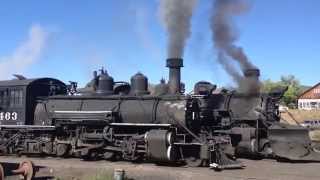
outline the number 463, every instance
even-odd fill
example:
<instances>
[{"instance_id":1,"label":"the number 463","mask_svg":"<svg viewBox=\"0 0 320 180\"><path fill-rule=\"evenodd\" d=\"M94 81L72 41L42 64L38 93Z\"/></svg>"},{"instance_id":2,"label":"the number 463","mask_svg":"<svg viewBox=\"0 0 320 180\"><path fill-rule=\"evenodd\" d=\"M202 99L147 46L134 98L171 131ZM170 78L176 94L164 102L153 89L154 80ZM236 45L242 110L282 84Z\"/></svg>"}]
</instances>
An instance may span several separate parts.
<instances>
[{"instance_id":1,"label":"the number 463","mask_svg":"<svg viewBox=\"0 0 320 180\"><path fill-rule=\"evenodd\" d=\"M0 112L0 121L5 120L17 120L18 116L17 112Z\"/></svg>"}]
</instances>

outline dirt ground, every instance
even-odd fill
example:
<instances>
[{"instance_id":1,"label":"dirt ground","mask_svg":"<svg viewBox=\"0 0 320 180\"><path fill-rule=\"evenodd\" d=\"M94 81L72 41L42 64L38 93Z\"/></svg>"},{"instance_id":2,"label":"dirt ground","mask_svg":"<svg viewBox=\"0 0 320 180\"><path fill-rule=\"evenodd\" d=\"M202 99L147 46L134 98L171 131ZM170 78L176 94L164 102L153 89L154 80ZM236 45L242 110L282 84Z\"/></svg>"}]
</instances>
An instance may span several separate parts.
<instances>
[{"instance_id":1,"label":"dirt ground","mask_svg":"<svg viewBox=\"0 0 320 180\"><path fill-rule=\"evenodd\" d=\"M162 166L158 166L152 163L136 164L129 162L111 162L105 161L87 162L77 159L35 158L0 157L0 161L7 171L16 167L20 161L25 159L32 160L37 167L38 171L35 180L46 180L50 179L69 180L91 180L99 179L99 174L107 173L112 177L113 170L119 168L124 169L128 178L134 180L191 180L195 179L214 180L219 180L268 180L320 180L320 163L280 163L273 160L258 160L258 161L242 159L240 160L247 166L245 169L231 170L226 170L219 172L214 171L208 168L173 167ZM8 180L16 180L17 176L10 175L5 178Z\"/></svg>"}]
</instances>

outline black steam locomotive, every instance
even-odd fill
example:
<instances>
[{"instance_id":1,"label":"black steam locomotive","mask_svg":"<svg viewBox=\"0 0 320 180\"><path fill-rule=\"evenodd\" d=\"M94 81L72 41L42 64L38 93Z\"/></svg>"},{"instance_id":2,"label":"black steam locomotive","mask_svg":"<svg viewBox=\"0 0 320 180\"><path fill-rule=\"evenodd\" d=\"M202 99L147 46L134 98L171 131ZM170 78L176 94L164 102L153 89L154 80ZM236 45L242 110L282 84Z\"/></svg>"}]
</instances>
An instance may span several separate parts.
<instances>
[{"instance_id":1,"label":"black steam locomotive","mask_svg":"<svg viewBox=\"0 0 320 180\"><path fill-rule=\"evenodd\" d=\"M98 158L113 159L121 158L127 160L135 161L145 159L151 160L155 162L183 162L191 166L210 166L216 168L228 168L243 167L240 163L235 160L231 137L229 133L232 123L229 112L220 108L221 101L217 101L218 96L212 93L216 86L200 82L196 86L196 93L191 95L183 95L180 80L180 69L183 65L182 59L167 59L167 66L169 70L169 84L162 82L155 87L151 94L148 90L148 80L143 74L138 73L131 78L131 83L117 82L102 69L99 75L95 71L93 79L86 88L78 91L74 82L67 86L59 80L49 78L33 79L25 79L0 82L0 101L1 107L0 120L1 124L0 149L3 154L29 154L50 155L62 157L73 155L88 159Z\"/></svg>"},{"instance_id":2,"label":"black steam locomotive","mask_svg":"<svg viewBox=\"0 0 320 180\"><path fill-rule=\"evenodd\" d=\"M56 79L49 78L31 79L19 79L7 81L0 81L0 154L29 154L60 157L75 156L87 159L103 158L109 160L123 159L132 161L149 160L159 163L166 162L184 163L190 166L210 166L218 169L243 167L234 157L244 156L249 157L268 157L292 160L306 160L319 161L320 157L308 137L308 129L290 126L279 123L280 118L278 110L279 100L286 89L268 94L243 94L231 91L217 90L215 85L201 81L196 84L192 94L184 95L182 85L180 81L180 69L183 65L182 59L168 59L169 77L168 83L161 81L150 93L147 78L141 72L133 76L130 83L114 81L103 69L98 76L96 71L92 80L84 89L77 90L76 83L72 81L69 86ZM253 69L246 71L245 76L259 77L259 70Z\"/></svg>"}]
</instances>

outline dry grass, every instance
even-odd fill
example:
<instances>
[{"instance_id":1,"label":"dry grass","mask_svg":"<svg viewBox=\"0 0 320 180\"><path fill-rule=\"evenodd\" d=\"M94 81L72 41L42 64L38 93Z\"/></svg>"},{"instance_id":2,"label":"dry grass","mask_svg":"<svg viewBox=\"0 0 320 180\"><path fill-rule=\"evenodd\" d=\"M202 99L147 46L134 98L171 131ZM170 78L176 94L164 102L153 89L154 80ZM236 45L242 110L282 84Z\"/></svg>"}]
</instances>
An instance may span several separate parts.
<instances>
[{"instance_id":1,"label":"dry grass","mask_svg":"<svg viewBox=\"0 0 320 180\"><path fill-rule=\"evenodd\" d=\"M289 124L296 125L299 123L303 123L306 120L320 120L320 111L318 110L303 110L291 109L286 112L281 113L281 118L284 122ZM314 130L310 130L310 131L309 135L312 141L316 141L320 142L320 130L316 129Z\"/></svg>"},{"instance_id":2,"label":"dry grass","mask_svg":"<svg viewBox=\"0 0 320 180\"><path fill-rule=\"evenodd\" d=\"M281 117L282 119L290 124L298 124L295 122L301 123L305 121L303 120L320 120L320 111L318 110L313 110L307 111L309 110L303 110L291 109L287 111L289 112L285 112L281 113Z\"/></svg>"}]
</instances>

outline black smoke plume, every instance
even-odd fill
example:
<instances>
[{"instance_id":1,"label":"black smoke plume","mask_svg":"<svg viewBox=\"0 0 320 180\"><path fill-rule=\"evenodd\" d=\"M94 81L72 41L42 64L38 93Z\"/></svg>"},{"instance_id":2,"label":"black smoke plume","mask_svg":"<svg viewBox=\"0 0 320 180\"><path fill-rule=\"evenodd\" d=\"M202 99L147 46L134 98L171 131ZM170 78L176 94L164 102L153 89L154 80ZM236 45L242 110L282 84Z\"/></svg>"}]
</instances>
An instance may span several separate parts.
<instances>
[{"instance_id":1,"label":"black smoke plume","mask_svg":"<svg viewBox=\"0 0 320 180\"><path fill-rule=\"evenodd\" d=\"M185 44L187 39L190 35L191 31L191 19L193 12L197 0L161 0L160 2L159 11L161 20L167 32L168 36L168 58L182 58L184 51Z\"/></svg>"},{"instance_id":2,"label":"black smoke plume","mask_svg":"<svg viewBox=\"0 0 320 180\"><path fill-rule=\"evenodd\" d=\"M237 84L240 92L247 93L259 93L260 89L260 83L258 78L250 78L243 76L246 70L251 69L257 69L249 60L242 48L242 47L236 45L236 41L238 40L238 35L236 29L232 20L233 17L241 15L249 10L248 5L245 1L241 0L215 0L213 2L213 6L210 22L212 32L214 45L218 52L218 61L227 72ZM234 61L238 63L242 72L238 72L238 70L231 61Z\"/></svg>"}]
</instances>

